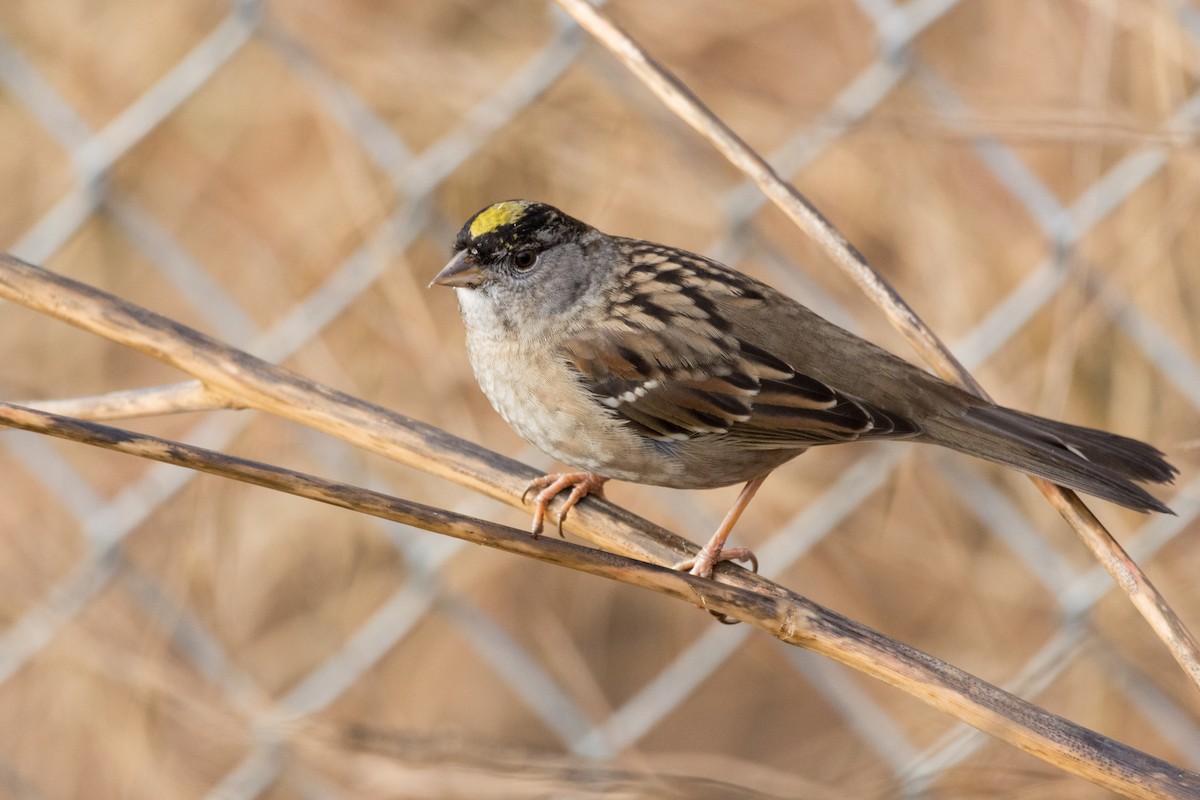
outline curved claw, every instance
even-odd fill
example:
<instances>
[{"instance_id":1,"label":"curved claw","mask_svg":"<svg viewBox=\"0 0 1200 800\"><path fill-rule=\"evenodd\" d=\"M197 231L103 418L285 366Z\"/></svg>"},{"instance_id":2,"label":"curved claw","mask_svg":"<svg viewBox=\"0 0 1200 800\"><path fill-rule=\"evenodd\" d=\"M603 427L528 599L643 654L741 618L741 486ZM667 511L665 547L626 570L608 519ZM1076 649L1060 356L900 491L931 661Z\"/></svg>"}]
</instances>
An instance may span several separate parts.
<instances>
[{"instance_id":1,"label":"curved claw","mask_svg":"<svg viewBox=\"0 0 1200 800\"><path fill-rule=\"evenodd\" d=\"M711 579L714 565L721 561L738 561L750 563L751 571L757 574L759 566L758 558L748 547L725 548L714 558L709 561L705 548L698 552L696 556L676 563L671 568L681 571L687 571L691 574ZM731 618L722 613L714 611L708 611L721 624L731 625L739 624L740 620ZM707 574L702 574L701 570L707 569Z\"/></svg>"},{"instance_id":2,"label":"curved claw","mask_svg":"<svg viewBox=\"0 0 1200 800\"><path fill-rule=\"evenodd\" d=\"M538 538L544 527L544 520L550 504L556 496L570 486L571 491L556 514L556 522L562 537L562 524L569 510L582 499L590 494L603 498L603 486L609 479L589 472L571 472L544 475L529 482L522 495L522 504L531 492L536 490L538 493L533 500L534 506L531 533L534 538Z\"/></svg>"},{"instance_id":3,"label":"curved claw","mask_svg":"<svg viewBox=\"0 0 1200 800\"><path fill-rule=\"evenodd\" d=\"M725 548L717 560L722 561L728 560L748 563L750 571L757 574L759 569L759 561L753 551L745 547Z\"/></svg>"}]
</instances>

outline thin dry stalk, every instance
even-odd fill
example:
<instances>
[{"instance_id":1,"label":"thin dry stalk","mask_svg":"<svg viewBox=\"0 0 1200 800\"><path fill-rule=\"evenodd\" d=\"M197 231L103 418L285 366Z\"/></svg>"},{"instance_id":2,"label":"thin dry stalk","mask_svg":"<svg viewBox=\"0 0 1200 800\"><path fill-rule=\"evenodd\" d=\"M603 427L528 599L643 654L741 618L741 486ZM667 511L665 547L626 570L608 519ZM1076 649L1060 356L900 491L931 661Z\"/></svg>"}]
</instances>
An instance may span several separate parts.
<instances>
[{"instance_id":1,"label":"thin dry stalk","mask_svg":"<svg viewBox=\"0 0 1200 800\"><path fill-rule=\"evenodd\" d=\"M711 111L687 87L601 11L585 0L557 0L558 4L652 90L664 104L714 145L731 163L746 174L803 231L815 240L835 263L845 271L940 376L987 399L987 393L896 291L803 195L775 172L772 166ZM1200 689L1200 644L1144 573L1107 530L1074 493L1043 480L1030 477L1120 587L1193 682Z\"/></svg>"},{"instance_id":2,"label":"thin dry stalk","mask_svg":"<svg viewBox=\"0 0 1200 800\"><path fill-rule=\"evenodd\" d=\"M14 403L61 415L90 420L123 419L222 409L240 409L231 399L212 393L201 382L193 380L170 385L113 392L100 395L53 400L19 401Z\"/></svg>"}]
</instances>

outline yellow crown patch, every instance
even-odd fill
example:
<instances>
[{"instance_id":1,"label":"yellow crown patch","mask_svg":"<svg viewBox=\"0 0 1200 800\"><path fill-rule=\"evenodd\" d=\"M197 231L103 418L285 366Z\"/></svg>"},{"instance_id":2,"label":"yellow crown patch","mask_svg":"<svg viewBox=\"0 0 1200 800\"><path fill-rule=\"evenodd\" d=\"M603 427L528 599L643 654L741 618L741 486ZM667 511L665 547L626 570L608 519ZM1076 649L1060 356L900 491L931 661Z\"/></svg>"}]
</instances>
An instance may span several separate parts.
<instances>
[{"instance_id":1,"label":"yellow crown patch","mask_svg":"<svg viewBox=\"0 0 1200 800\"><path fill-rule=\"evenodd\" d=\"M472 238L476 238L490 232L503 225L517 221L524 215L529 204L523 201L505 201L493 205L478 214L472 222L469 231Z\"/></svg>"}]
</instances>

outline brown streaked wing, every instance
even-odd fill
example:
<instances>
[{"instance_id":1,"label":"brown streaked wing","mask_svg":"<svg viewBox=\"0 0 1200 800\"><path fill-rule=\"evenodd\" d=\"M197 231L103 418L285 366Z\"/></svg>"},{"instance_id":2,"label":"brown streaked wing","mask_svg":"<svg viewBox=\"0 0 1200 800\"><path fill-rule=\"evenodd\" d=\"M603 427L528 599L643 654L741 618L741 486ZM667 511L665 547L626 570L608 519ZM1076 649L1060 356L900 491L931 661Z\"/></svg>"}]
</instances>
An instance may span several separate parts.
<instances>
[{"instance_id":1,"label":"brown streaked wing","mask_svg":"<svg viewBox=\"0 0 1200 800\"><path fill-rule=\"evenodd\" d=\"M671 327L657 331L610 331L577 335L564 344L564 355L599 401L625 419L642 434L655 439L686 439L702 434L727 433L749 447L781 448L850 441L865 435L905 435L916 431L908 422L842 394L815 379L795 373L786 363L755 347L726 336L719 342L683 328Z\"/></svg>"},{"instance_id":2,"label":"brown streaked wing","mask_svg":"<svg viewBox=\"0 0 1200 800\"><path fill-rule=\"evenodd\" d=\"M724 432L751 415L751 401L759 387L757 376L748 371L741 358L730 358L712 338L685 329L677 328L659 331L610 331L577 335L564 344L565 357L602 404L615 410L648 437L664 439L682 439L704 433Z\"/></svg>"}]
</instances>

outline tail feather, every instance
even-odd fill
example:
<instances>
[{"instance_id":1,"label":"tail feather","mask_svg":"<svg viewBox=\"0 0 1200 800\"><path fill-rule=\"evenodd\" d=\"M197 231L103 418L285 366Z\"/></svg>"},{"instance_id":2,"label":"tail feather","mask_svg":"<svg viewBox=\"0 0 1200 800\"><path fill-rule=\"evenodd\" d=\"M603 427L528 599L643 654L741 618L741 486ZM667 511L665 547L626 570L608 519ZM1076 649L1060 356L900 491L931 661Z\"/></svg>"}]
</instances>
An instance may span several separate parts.
<instances>
[{"instance_id":1,"label":"tail feather","mask_svg":"<svg viewBox=\"0 0 1200 800\"><path fill-rule=\"evenodd\" d=\"M1139 511L1171 513L1170 509L1134 482L1170 483L1179 470L1165 460L1164 454L1149 444L1107 432L1059 422L997 406L974 406L961 416L940 418L924 429L923 439L1041 477L1060 485L1102 498Z\"/></svg>"}]
</instances>

